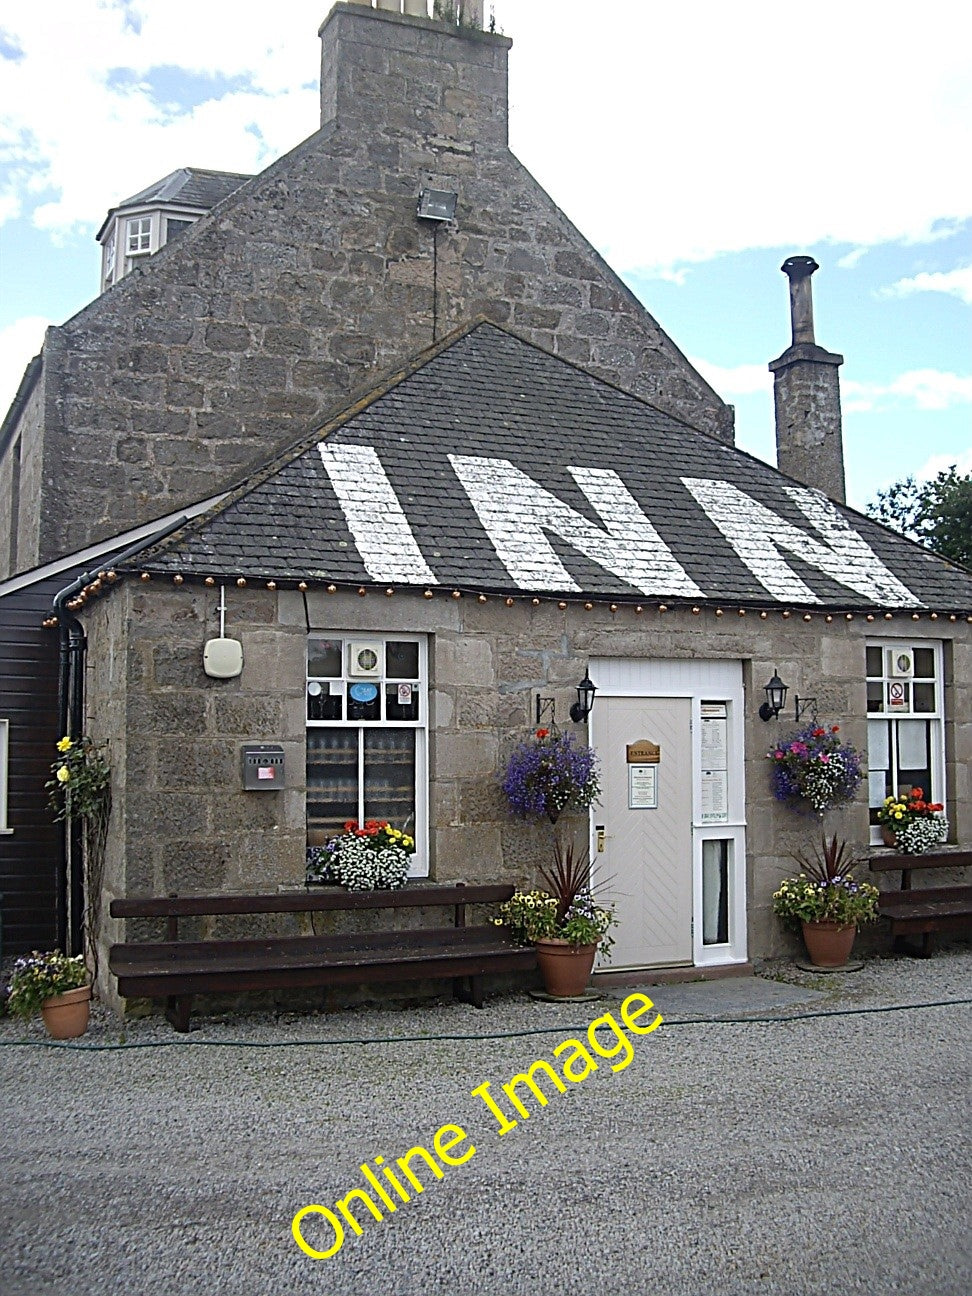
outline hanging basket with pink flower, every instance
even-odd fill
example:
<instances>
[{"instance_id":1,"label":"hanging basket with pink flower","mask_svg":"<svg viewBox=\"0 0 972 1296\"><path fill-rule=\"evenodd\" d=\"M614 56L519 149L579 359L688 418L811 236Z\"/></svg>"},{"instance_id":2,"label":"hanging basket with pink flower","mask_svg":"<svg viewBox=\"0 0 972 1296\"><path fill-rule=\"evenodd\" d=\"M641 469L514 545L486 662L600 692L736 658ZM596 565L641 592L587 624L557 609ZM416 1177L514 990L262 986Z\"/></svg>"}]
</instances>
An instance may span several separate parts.
<instances>
[{"instance_id":1,"label":"hanging basket with pink flower","mask_svg":"<svg viewBox=\"0 0 972 1296\"><path fill-rule=\"evenodd\" d=\"M840 725L825 728L815 723L804 727L770 750L766 757L772 762L771 783L775 797L796 811L805 813L808 805L812 814L821 817L828 811L853 799L863 778L860 756L856 749L839 738Z\"/></svg>"}]
</instances>

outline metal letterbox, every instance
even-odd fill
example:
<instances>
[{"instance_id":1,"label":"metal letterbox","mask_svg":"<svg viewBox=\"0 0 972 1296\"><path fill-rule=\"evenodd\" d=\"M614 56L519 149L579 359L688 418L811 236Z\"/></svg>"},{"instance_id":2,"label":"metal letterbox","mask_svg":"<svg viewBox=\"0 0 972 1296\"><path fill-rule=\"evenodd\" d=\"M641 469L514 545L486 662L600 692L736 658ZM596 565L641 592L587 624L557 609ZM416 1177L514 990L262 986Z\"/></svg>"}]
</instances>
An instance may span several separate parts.
<instances>
[{"instance_id":1,"label":"metal letterbox","mask_svg":"<svg viewBox=\"0 0 972 1296\"><path fill-rule=\"evenodd\" d=\"M284 754L282 746L269 744L245 745L242 749L243 773L243 790L272 791L281 790L284 782Z\"/></svg>"}]
</instances>

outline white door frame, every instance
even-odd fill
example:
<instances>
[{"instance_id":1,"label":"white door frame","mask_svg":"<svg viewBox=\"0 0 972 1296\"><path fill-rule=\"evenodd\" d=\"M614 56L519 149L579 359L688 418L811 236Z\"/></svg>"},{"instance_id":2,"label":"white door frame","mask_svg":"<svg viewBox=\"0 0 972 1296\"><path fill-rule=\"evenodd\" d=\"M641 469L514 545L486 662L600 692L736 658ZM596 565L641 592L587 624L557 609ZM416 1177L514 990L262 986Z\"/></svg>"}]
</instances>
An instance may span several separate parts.
<instances>
[{"instance_id":1,"label":"white door frame","mask_svg":"<svg viewBox=\"0 0 972 1296\"><path fill-rule=\"evenodd\" d=\"M744 698L742 661L730 660L591 658L588 673L597 686L599 696L615 698L688 698L691 702L693 784L693 868L692 891L693 931L693 964L699 966L745 963L747 959L747 920L744 755ZM701 702L726 702L728 753L728 810L725 822L714 824L702 822ZM728 942L721 944L704 944L702 904L702 842L720 838L729 841ZM597 700L589 721L592 746L598 747ZM595 853L594 825L596 808L590 813L591 858Z\"/></svg>"}]
</instances>

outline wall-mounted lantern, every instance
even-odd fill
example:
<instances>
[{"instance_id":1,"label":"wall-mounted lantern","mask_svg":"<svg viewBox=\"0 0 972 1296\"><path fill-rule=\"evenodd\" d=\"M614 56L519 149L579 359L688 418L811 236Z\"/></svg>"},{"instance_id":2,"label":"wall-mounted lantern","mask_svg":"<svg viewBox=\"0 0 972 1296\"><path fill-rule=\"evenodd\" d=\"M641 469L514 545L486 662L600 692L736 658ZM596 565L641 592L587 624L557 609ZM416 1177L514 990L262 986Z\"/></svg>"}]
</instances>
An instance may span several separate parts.
<instances>
[{"instance_id":1,"label":"wall-mounted lantern","mask_svg":"<svg viewBox=\"0 0 972 1296\"><path fill-rule=\"evenodd\" d=\"M763 721L768 721L777 717L785 704L788 688L779 677L778 673L774 672L773 678L763 687L767 698L760 706L758 714Z\"/></svg>"},{"instance_id":2,"label":"wall-mounted lantern","mask_svg":"<svg viewBox=\"0 0 972 1296\"><path fill-rule=\"evenodd\" d=\"M573 722L580 723L587 720L592 710L596 691L596 687L589 677L587 670L584 677L577 687L577 701L570 707L570 717Z\"/></svg>"}]
</instances>

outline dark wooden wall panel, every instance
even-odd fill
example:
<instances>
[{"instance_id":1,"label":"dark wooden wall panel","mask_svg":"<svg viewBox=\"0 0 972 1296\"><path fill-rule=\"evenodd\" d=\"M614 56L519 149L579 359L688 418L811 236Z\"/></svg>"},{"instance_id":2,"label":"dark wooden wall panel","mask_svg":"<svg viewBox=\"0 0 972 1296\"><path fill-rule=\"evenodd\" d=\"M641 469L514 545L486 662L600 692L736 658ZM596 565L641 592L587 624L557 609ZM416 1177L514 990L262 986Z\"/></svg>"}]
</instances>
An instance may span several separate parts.
<instances>
[{"instance_id":1,"label":"dark wooden wall panel","mask_svg":"<svg viewBox=\"0 0 972 1296\"><path fill-rule=\"evenodd\" d=\"M5 955L55 947L57 940L57 915L63 865L63 840L60 825L55 824L44 785L49 776L58 735L58 631L42 627L43 618L50 616L53 596L72 581L76 572L67 571L0 598L0 717L9 720L8 826L14 831L0 836L0 882L3 950Z\"/></svg>"}]
</instances>

